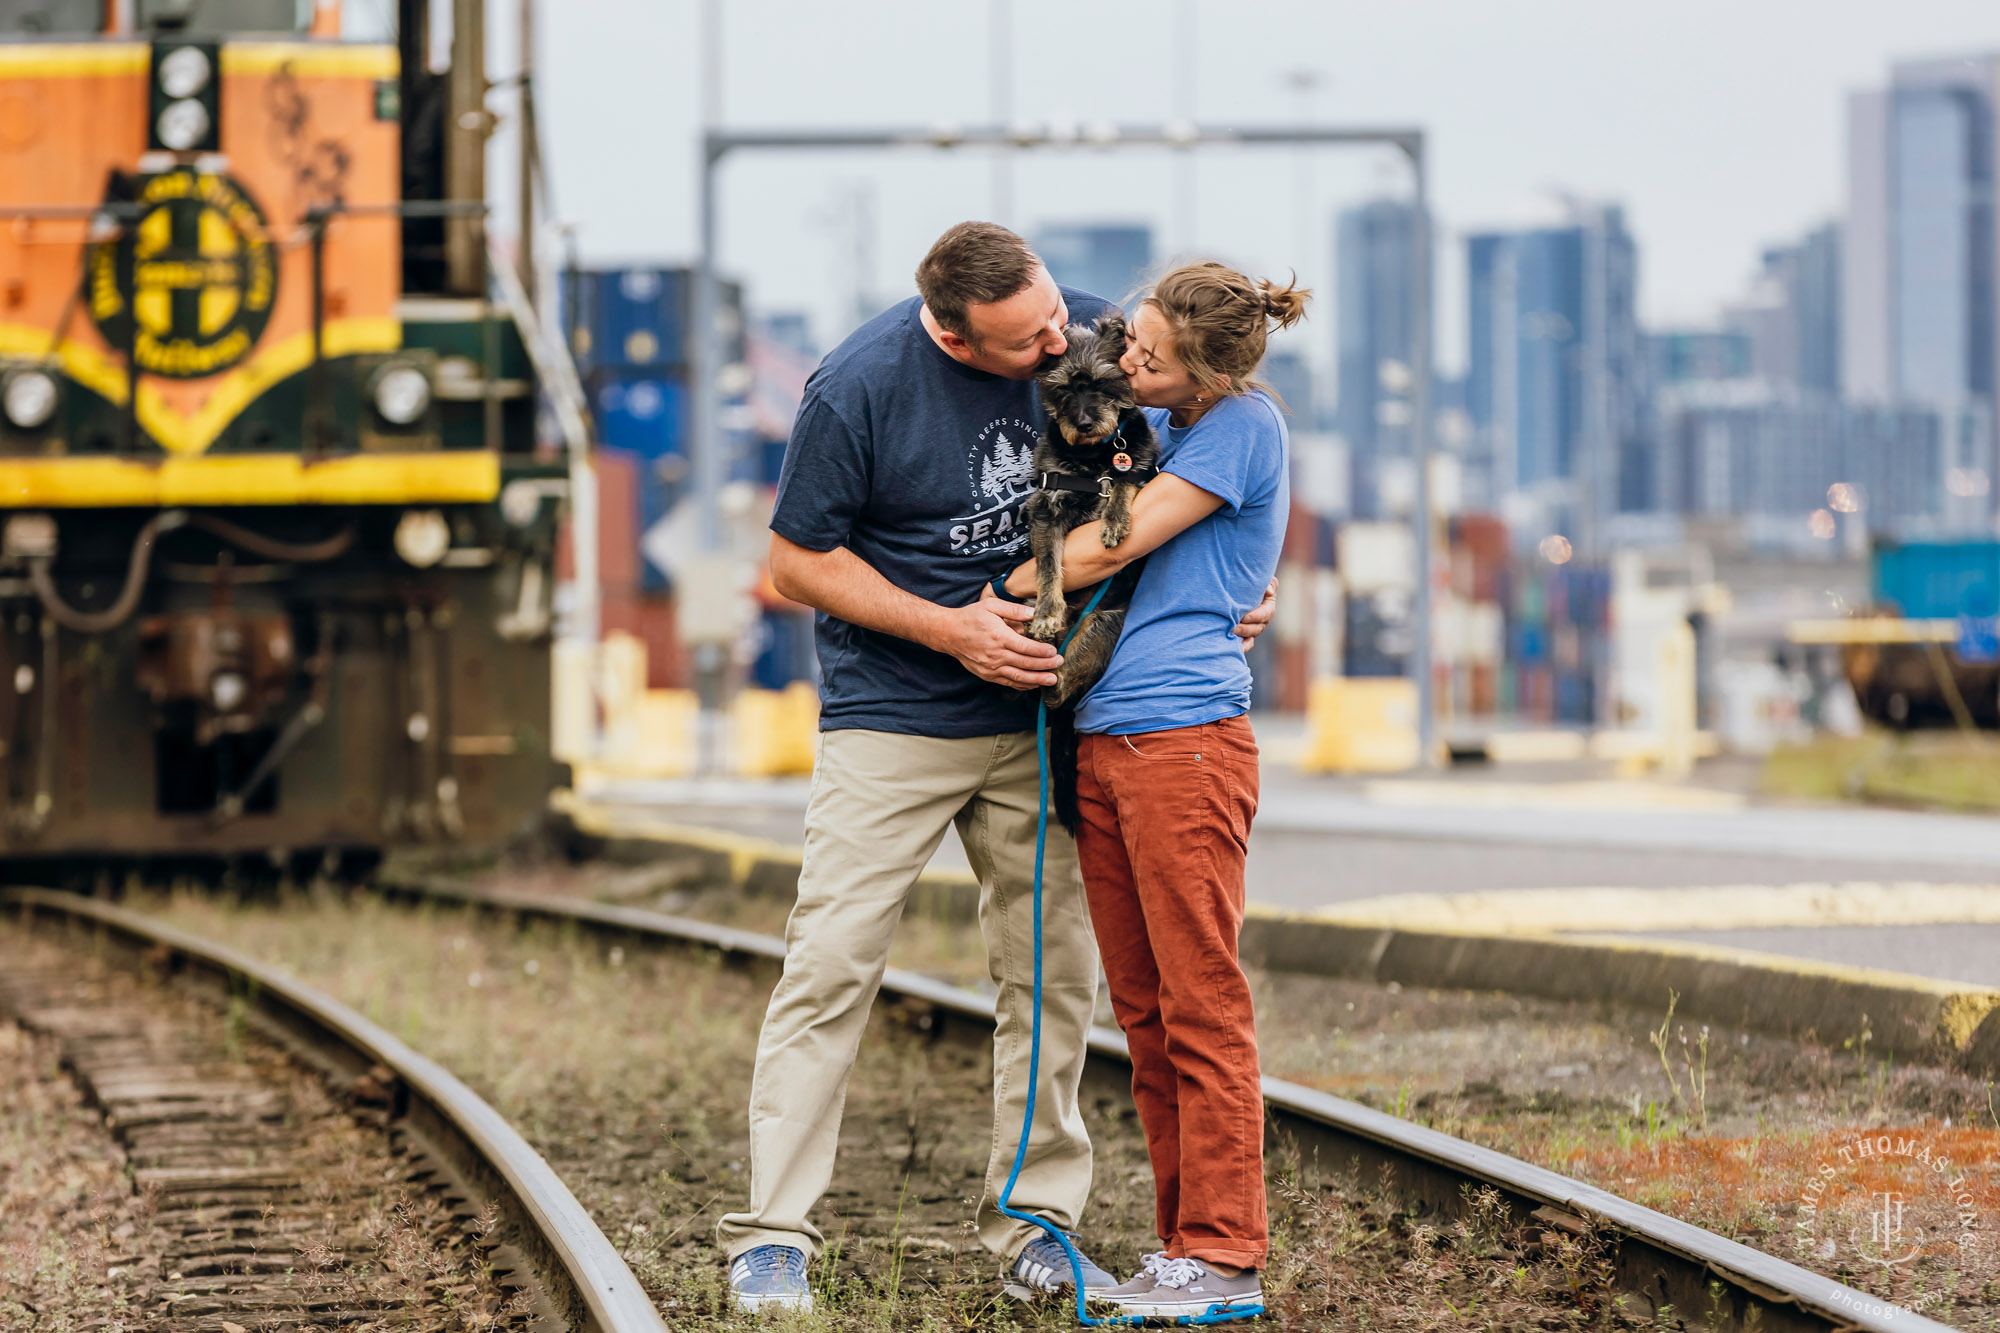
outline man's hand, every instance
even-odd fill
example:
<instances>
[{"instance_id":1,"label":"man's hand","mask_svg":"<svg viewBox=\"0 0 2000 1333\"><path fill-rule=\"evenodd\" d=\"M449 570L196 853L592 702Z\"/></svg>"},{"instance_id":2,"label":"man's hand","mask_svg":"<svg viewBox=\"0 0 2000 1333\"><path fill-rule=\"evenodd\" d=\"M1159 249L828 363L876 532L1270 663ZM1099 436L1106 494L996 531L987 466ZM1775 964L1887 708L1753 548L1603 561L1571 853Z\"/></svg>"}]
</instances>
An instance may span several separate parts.
<instances>
[{"instance_id":1,"label":"man's hand","mask_svg":"<svg viewBox=\"0 0 2000 1333\"><path fill-rule=\"evenodd\" d=\"M1056 684L1054 670L1063 661L1054 646L1027 638L1014 626L1033 617L1033 607L997 598L989 586L974 605L942 611L938 618L939 629L929 639L929 646L955 657L969 671L984 680L1023 690Z\"/></svg>"},{"instance_id":2,"label":"man's hand","mask_svg":"<svg viewBox=\"0 0 2000 1333\"><path fill-rule=\"evenodd\" d=\"M1275 614L1278 579L1273 577L1260 601L1234 629L1234 633L1245 641L1243 647L1246 652L1253 647L1256 638L1268 628Z\"/></svg>"}]
</instances>

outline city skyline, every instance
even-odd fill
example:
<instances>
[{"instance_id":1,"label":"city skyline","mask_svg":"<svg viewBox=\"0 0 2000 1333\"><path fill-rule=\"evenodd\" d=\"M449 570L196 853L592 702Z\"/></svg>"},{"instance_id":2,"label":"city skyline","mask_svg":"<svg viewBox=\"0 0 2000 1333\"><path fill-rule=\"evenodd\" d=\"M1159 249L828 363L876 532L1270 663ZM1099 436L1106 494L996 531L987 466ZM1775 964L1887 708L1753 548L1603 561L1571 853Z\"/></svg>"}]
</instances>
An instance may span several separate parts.
<instances>
[{"instance_id":1,"label":"city skyline","mask_svg":"<svg viewBox=\"0 0 2000 1333\"><path fill-rule=\"evenodd\" d=\"M1711 320L1748 282L1764 247L1841 211L1844 97L1908 56L2000 46L2000 26L1989 6L1942 0L1899 5L1892 14L1862 3L1814 6L1810 24L1796 6L1691 3L1657 14L1550 0L1505 9L1458 2L1383 12L1342 5L1195 6L1198 54L1193 113L1207 121L1420 122L1431 132L1441 241L1439 351L1447 371L1463 368L1462 266L1451 259L1453 234L1518 224L1536 194L1552 186L1623 204L1646 261L1638 301L1650 326ZM559 218L576 222L586 261L684 260L691 251L699 54L692 0L640 5L607 0L545 24L540 89ZM946 10L882 0L857 24L848 15L738 0L725 8L723 120L731 124L972 123L991 119L987 5ZM759 309L810 309L824 341L844 330L850 290L839 193L864 181L875 195L874 279L886 298L902 293L921 247L950 221L991 214L994 168L983 153L748 158L725 173L724 264L749 282ZM1014 0L1013 110L1018 120L1169 120L1175 113L1171 10L1069 11L1033 0ZM1331 217L1407 179L1391 153L1327 153L1311 158L1312 197L1301 206L1289 154L1203 154L1196 170L1194 244L1249 267L1298 272L1330 297ZM1046 223L1128 218L1151 222L1167 254L1181 249L1171 153L1024 155L1013 172L1014 225L1025 234ZM1322 91L1303 97L1283 75L1305 65L1324 70ZM1330 319L1307 325L1316 361L1332 363ZM493 33L496 73L511 68L508 24ZM510 165L503 133L494 158L501 197ZM1117 76L1101 78L1102 52L1125 51ZM1051 49L1040 40L1059 20L1065 41ZM924 92L942 69L949 96Z\"/></svg>"}]
</instances>

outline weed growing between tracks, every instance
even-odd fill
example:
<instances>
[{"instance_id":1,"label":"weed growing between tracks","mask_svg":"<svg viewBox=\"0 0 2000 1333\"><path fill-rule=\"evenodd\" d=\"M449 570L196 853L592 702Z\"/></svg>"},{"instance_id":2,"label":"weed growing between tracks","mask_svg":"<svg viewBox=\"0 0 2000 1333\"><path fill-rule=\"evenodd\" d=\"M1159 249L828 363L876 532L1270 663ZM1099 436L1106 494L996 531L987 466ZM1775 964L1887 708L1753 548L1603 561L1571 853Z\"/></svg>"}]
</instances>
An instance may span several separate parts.
<instances>
[{"instance_id":1,"label":"weed growing between tracks","mask_svg":"<svg viewBox=\"0 0 2000 1333\"><path fill-rule=\"evenodd\" d=\"M468 1080L539 1147L623 1252L674 1327L872 1330L1066 1329L1074 1324L1065 1306L1019 1307L998 1298L999 1268L969 1226L984 1167L992 1098L987 1061L969 1048L923 1039L878 1013L849 1090L834 1180L816 1217L830 1244L813 1268L820 1309L810 1317L753 1321L731 1314L713 1223L747 1196L745 1109L756 1031L770 982L688 952L607 948L567 928L503 923L455 910L300 897L243 909L186 896L133 904L272 960L362 1010ZM1608 1247L1599 1237L1549 1234L1507 1216L1494 1199L1469 1199L1464 1222L1410 1217L1394 1200L1393 1180L1328 1179L1315 1162L1281 1151L1270 1162L1274 1251L1265 1286L1274 1313L1264 1326L1288 1329L1620 1329L1664 1327L1630 1316L1608 1289ZM1086 1092L1086 1110L1098 1158L1083 1240L1104 1265L1127 1273L1153 1247L1151 1179L1138 1129L1119 1098Z\"/></svg>"},{"instance_id":2,"label":"weed growing between tracks","mask_svg":"<svg viewBox=\"0 0 2000 1333\"><path fill-rule=\"evenodd\" d=\"M1264 1072L1376 1107L1559 1171L1963 1328L2000 1329L2000 1099L1991 1086L1953 1071L1891 1061L1874 1051L1867 1030L1789 1041L1716 1025L1687 1029L1665 991L1654 1014L1491 994L1432 992L1314 977L1253 973ZM655 867L650 900L633 896L645 869L589 862L510 868L485 881L521 891L598 895L768 933L781 931L786 909L780 902L730 889L693 887ZM979 934L971 924L907 917L891 958L894 964L975 989L988 989ZM1934 1150L1967 1169L1963 1188L1945 1194L1901 1158L1850 1173L1864 1131L1949 1144ZM1926 1250L1908 1263L1884 1264L1880 1245L1870 1252L1870 1194L1885 1194L1882 1228L1926 1229ZM1812 1187L1829 1166L1844 1189L1838 1197Z\"/></svg>"}]
</instances>

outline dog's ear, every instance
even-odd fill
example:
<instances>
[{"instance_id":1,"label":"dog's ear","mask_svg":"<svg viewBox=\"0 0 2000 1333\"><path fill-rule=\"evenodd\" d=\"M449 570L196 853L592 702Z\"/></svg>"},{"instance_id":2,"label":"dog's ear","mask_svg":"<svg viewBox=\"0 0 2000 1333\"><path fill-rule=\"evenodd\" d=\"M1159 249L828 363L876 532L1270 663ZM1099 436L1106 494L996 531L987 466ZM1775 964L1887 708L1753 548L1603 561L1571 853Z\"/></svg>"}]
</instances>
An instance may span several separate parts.
<instances>
[{"instance_id":1,"label":"dog's ear","mask_svg":"<svg viewBox=\"0 0 2000 1333\"><path fill-rule=\"evenodd\" d=\"M1127 327L1123 316L1109 312L1099 320L1095 326L1096 335L1111 359L1116 360L1122 357L1126 349L1127 339Z\"/></svg>"}]
</instances>

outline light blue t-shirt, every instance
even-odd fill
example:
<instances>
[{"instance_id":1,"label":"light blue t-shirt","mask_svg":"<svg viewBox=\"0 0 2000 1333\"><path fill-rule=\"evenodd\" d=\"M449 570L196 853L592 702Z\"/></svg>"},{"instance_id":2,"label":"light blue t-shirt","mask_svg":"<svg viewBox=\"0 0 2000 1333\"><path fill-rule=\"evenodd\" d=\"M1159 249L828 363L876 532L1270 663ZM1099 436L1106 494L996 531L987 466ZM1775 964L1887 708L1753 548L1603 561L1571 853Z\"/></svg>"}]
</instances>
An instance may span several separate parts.
<instances>
[{"instance_id":1,"label":"light blue t-shirt","mask_svg":"<svg viewBox=\"0 0 2000 1333\"><path fill-rule=\"evenodd\" d=\"M1162 469L1222 499L1220 508L1153 551L1141 575L1121 638L1106 673L1080 703L1075 721L1079 732L1134 734L1202 724L1242 714L1250 707L1251 673L1234 627L1260 600L1279 562L1289 511L1288 435L1281 410L1268 394L1255 390L1225 399L1185 430L1169 426L1165 410L1145 409L1162 445Z\"/></svg>"}]
</instances>

